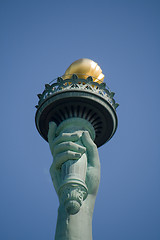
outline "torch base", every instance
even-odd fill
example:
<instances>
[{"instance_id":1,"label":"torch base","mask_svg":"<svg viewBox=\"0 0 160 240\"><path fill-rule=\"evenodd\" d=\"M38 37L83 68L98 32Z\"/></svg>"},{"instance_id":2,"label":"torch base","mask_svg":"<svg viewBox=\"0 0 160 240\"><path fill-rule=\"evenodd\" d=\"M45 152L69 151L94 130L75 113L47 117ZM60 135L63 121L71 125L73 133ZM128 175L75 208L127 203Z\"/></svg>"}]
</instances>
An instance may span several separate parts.
<instances>
[{"instance_id":1,"label":"torch base","mask_svg":"<svg viewBox=\"0 0 160 240\"><path fill-rule=\"evenodd\" d=\"M86 198L88 193L88 189L87 189L86 185L82 184L84 185L75 182L75 179L73 184L72 182L63 185L63 186L60 187L58 195L59 195L60 203L64 204L66 211L70 216L70 214L72 215L77 214L75 213L79 212L81 206L83 202Z\"/></svg>"}]
</instances>

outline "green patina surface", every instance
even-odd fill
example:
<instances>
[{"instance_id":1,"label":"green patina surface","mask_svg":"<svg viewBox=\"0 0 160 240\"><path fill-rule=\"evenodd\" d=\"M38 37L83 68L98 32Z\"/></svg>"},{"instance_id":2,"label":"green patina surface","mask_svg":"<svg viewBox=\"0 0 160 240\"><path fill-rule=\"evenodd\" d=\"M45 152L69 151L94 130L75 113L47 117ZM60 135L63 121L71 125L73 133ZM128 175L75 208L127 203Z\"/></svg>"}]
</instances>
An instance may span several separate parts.
<instances>
[{"instance_id":1,"label":"green patina surface","mask_svg":"<svg viewBox=\"0 0 160 240\"><path fill-rule=\"evenodd\" d=\"M117 104L114 99L114 93L109 90L105 83L100 84L94 81L90 76L85 79L78 78L74 73L69 79L58 78L55 83L45 85L45 89L42 94L38 94L39 100L35 119L37 129L43 138L48 141L53 158L53 162L50 168L50 172L53 184L59 199L59 203L57 223L55 237L56 240L92 240L92 218L95 201L99 185L100 177L100 163L97 148L109 140L114 134L117 128L118 121L116 113Z\"/></svg>"},{"instance_id":2,"label":"green patina surface","mask_svg":"<svg viewBox=\"0 0 160 240\"><path fill-rule=\"evenodd\" d=\"M62 125L57 126L54 122L50 122L48 136L48 140L51 152L53 156L53 162L50 169L50 172L54 186L59 198L59 206L57 224L55 238L57 240L92 240L92 218L96 196L98 189L100 178L100 164L97 147L93 141L95 136L94 129L90 123L83 119L73 118L63 121Z\"/></svg>"}]
</instances>

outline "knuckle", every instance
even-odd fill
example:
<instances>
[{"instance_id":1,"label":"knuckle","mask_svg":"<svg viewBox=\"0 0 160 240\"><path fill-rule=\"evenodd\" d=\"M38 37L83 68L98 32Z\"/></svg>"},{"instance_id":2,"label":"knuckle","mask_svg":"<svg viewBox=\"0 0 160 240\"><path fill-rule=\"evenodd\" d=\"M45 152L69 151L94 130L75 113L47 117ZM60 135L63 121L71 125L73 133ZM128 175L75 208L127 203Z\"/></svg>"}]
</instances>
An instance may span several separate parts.
<instances>
[{"instance_id":1,"label":"knuckle","mask_svg":"<svg viewBox=\"0 0 160 240\"><path fill-rule=\"evenodd\" d=\"M69 143L68 141L66 145L69 147L71 147L72 143L72 142L69 141Z\"/></svg>"},{"instance_id":2,"label":"knuckle","mask_svg":"<svg viewBox=\"0 0 160 240\"><path fill-rule=\"evenodd\" d=\"M66 153L68 156L70 154L70 150L67 150Z\"/></svg>"},{"instance_id":3,"label":"knuckle","mask_svg":"<svg viewBox=\"0 0 160 240\"><path fill-rule=\"evenodd\" d=\"M76 139L79 138L79 133L76 132L72 134L72 137Z\"/></svg>"},{"instance_id":4,"label":"knuckle","mask_svg":"<svg viewBox=\"0 0 160 240\"><path fill-rule=\"evenodd\" d=\"M65 133L61 133L60 135L61 137L65 137L66 134Z\"/></svg>"},{"instance_id":5,"label":"knuckle","mask_svg":"<svg viewBox=\"0 0 160 240\"><path fill-rule=\"evenodd\" d=\"M86 151L86 147L82 146L80 147L84 150L82 151Z\"/></svg>"}]
</instances>

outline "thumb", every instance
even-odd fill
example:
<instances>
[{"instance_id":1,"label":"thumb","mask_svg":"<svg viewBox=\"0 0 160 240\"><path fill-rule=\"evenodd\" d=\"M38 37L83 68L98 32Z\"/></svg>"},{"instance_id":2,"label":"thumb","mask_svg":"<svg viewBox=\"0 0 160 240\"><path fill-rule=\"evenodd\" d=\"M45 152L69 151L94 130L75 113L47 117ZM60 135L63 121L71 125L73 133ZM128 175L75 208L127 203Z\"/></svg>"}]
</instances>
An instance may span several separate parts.
<instances>
[{"instance_id":1,"label":"thumb","mask_svg":"<svg viewBox=\"0 0 160 240\"><path fill-rule=\"evenodd\" d=\"M99 159L97 147L96 145L92 140L88 132L89 131L84 131L82 135L82 141L87 150L87 156L88 162L91 166L95 167L99 167Z\"/></svg>"}]
</instances>

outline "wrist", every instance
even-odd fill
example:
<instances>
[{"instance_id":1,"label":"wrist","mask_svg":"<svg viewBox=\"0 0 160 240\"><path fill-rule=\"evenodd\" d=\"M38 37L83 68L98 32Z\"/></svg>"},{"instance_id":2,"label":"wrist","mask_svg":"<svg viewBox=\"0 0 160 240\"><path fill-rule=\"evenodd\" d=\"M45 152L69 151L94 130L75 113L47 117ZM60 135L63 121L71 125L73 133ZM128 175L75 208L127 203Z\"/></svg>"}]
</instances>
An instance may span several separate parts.
<instances>
[{"instance_id":1,"label":"wrist","mask_svg":"<svg viewBox=\"0 0 160 240\"><path fill-rule=\"evenodd\" d=\"M83 203L78 213L73 215L68 215L65 209L64 205L60 205L58 211L58 216L56 230L55 240L77 240L75 239L84 240L92 240L92 217L94 208L95 198L94 196L88 195L86 199Z\"/></svg>"}]
</instances>

